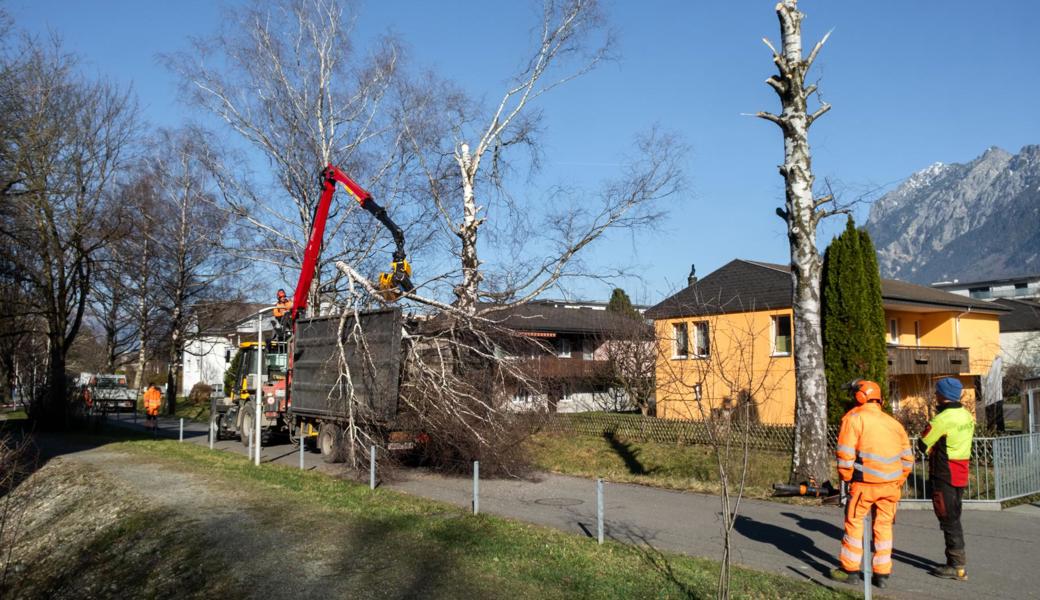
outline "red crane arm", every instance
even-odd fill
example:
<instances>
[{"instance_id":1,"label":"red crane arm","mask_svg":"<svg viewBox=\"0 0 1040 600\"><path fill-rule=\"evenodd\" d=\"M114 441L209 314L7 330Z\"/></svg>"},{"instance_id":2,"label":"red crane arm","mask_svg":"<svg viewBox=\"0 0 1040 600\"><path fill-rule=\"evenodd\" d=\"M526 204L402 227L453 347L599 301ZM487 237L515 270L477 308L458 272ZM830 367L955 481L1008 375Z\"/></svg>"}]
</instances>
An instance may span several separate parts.
<instances>
[{"instance_id":1,"label":"red crane arm","mask_svg":"<svg viewBox=\"0 0 1040 600\"><path fill-rule=\"evenodd\" d=\"M371 213L385 226L389 229L394 238L396 246L394 257L395 265L399 262L405 264L404 236L399 227L390 219L385 210L374 201L371 194L363 188L336 166L329 164L322 173L322 192L316 208L311 231L305 250L303 261L291 308L291 318L294 323L299 311L306 309L308 293L316 270L317 262L323 242L324 231L336 183L340 183L362 208ZM411 287L410 281L405 277L403 281L394 282L408 291Z\"/></svg>"}]
</instances>

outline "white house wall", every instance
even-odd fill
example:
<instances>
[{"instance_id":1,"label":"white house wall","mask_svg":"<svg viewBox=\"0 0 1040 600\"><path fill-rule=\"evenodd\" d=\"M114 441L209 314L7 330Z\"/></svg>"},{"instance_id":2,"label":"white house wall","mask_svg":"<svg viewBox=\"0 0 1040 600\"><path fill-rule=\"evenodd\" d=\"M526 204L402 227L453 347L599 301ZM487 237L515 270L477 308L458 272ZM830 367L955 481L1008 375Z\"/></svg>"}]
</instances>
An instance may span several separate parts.
<instances>
[{"instance_id":1,"label":"white house wall","mask_svg":"<svg viewBox=\"0 0 1040 600\"><path fill-rule=\"evenodd\" d=\"M211 386L215 393L221 393L227 364L225 360L226 352L232 349L226 338L215 336L206 336L191 340L186 344L182 360L183 369L182 388L187 395L196 384L202 382Z\"/></svg>"}]
</instances>

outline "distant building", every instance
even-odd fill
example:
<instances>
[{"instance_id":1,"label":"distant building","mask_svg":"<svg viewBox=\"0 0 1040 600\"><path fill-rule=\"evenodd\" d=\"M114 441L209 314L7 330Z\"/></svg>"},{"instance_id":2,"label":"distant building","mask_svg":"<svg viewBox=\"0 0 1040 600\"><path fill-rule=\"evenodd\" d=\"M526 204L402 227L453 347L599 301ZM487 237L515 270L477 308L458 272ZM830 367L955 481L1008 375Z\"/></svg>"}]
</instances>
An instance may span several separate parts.
<instances>
[{"instance_id":1,"label":"distant building","mask_svg":"<svg viewBox=\"0 0 1040 600\"><path fill-rule=\"evenodd\" d=\"M204 383L212 387L215 394L223 392L223 382L229 355L233 356L239 341L238 337L246 335L239 332L239 328L248 328L249 323L242 325L244 321L256 322L251 316L267 304L262 304L228 301L196 305L193 310L193 324L188 333L182 358L182 377L181 388L186 395L197 383ZM256 329L254 324L251 331Z\"/></svg>"},{"instance_id":2,"label":"distant building","mask_svg":"<svg viewBox=\"0 0 1040 600\"><path fill-rule=\"evenodd\" d=\"M1040 376L1040 302L1026 299L999 299L992 302L1011 311L1000 316L1000 345L1005 367L1013 365L1024 365L1032 368L1033 372Z\"/></svg>"},{"instance_id":3,"label":"distant building","mask_svg":"<svg viewBox=\"0 0 1040 600\"><path fill-rule=\"evenodd\" d=\"M654 321L659 348L657 371L657 416L665 418L698 420L736 408L745 400L751 400L758 419L765 424L792 424L795 416L794 348L791 274L789 266L736 259L646 311L646 316ZM931 403L935 379L954 376L964 383L966 404L973 407L978 391L985 391L984 380L1000 350L999 317L1009 311L1000 305L886 278L880 282L887 334L889 401L894 410L920 411Z\"/></svg>"},{"instance_id":4,"label":"distant building","mask_svg":"<svg viewBox=\"0 0 1040 600\"><path fill-rule=\"evenodd\" d=\"M1035 299L1040 298L1040 274L1013 278L962 282L957 280L932 283L932 287L960 295L982 300L987 300L1003 298L1026 299Z\"/></svg>"}]
</instances>

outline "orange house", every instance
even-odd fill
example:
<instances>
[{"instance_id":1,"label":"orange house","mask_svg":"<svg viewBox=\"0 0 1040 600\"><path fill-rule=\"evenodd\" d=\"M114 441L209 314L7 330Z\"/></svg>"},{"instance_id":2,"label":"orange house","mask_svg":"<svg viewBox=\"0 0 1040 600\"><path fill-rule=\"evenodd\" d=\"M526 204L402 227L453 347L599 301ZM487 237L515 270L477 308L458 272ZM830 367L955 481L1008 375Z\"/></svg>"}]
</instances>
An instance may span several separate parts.
<instances>
[{"instance_id":1,"label":"orange house","mask_svg":"<svg viewBox=\"0 0 1040 600\"><path fill-rule=\"evenodd\" d=\"M662 418L703 419L720 412L748 409L761 423L790 424L794 421L795 393L791 272L788 266L736 259L646 311L646 316L654 321L658 349L657 376L657 415ZM931 405L934 380L949 376L959 377L964 385L966 405L972 406L999 348L999 316L1007 310L991 303L899 281L882 280L882 296L888 334L888 372L891 404L896 411L928 410Z\"/></svg>"}]
</instances>

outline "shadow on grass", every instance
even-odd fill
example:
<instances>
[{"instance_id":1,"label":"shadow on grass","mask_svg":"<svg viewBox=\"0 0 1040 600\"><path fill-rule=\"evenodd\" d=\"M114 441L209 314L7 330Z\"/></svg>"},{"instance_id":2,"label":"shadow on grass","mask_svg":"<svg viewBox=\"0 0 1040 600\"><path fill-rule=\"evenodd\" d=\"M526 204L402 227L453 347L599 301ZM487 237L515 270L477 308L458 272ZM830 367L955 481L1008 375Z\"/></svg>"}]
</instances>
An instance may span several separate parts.
<instances>
[{"instance_id":1,"label":"shadow on grass","mask_svg":"<svg viewBox=\"0 0 1040 600\"><path fill-rule=\"evenodd\" d=\"M607 432L602 435L617 455L623 460L630 474L637 475L649 475L653 473L655 469L646 469L638 457L639 451L633 449L632 444L620 441L613 432Z\"/></svg>"}]
</instances>

